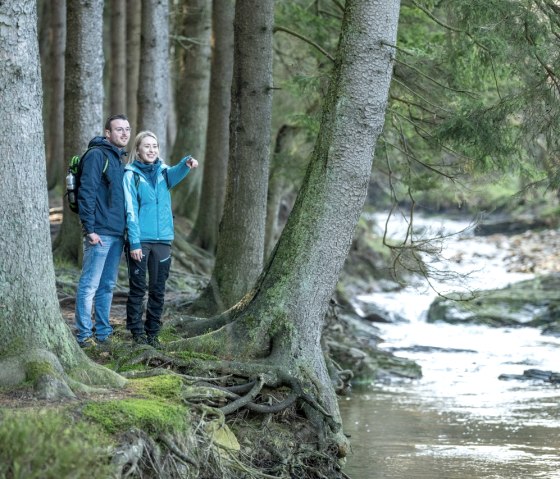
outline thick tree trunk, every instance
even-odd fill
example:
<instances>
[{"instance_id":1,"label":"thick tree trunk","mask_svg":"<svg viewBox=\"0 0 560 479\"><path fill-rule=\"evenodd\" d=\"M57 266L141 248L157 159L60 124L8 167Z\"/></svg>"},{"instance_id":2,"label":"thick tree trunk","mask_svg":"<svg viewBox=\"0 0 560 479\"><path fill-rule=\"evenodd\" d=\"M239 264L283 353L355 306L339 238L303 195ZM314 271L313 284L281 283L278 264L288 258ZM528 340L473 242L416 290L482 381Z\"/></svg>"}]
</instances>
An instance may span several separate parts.
<instances>
[{"instance_id":1,"label":"thick tree trunk","mask_svg":"<svg viewBox=\"0 0 560 479\"><path fill-rule=\"evenodd\" d=\"M218 238L218 228L223 209L225 194L225 187L229 150L229 117L231 98L231 86L233 67L233 26L235 9L233 0L214 0L212 9L213 39L209 104L208 125L206 136L206 149L200 203L205 207L199 208L196 221L189 240L208 251L214 253Z\"/></svg>"},{"instance_id":2,"label":"thick tree trunk","mask_svg":"<svg viewBox=\"0 0 560 479\"><path fill-rule=\"evenodd\" d=\"M126 85L126 4L125 0L112 0L110 3L110 15L111 19L110 24L110 50L111 54L110 61L110 115L119 114L126 114L126 94L127 90Z\"/></svg>"},{"instance_id":3,"label":"thick tree trunk","mask_svg":"<svg viewBox=\"0 0 560 479\"><path fill-rule=\"evenodd\" d=\"M128 118L134 134L137 133L137 113L138 109L137 102L137 97L139 81L140 49L141 21L141 2L127 1L126 26L127 43L126 56L126 105L126 114ZM128 149L132 148L132 142Z\"/></svg>"},{"instance_id":4,"label":"thick tree trunk","mask_svg":"<svg viewBox=\"0 0 560 479\"><path fill-rule=\"evenodd\" d=\"M56 294L54 270L50 245L43 125L41 116L42 98L37 37L37 20L34 0L21 0L17 2L0 3L0 15L3 27L0 31L0 54L3 59L3 67L0 71L0 115L2 122L0 136L3 152L3 174L10 181L4 181L0 196L5 214L0 215L0 224L4 254L0 255L0 387L11 387L27 381L33 382L40 397L51 398L74 395L68 385L76 386L75 380L117 384L123 381L115 374L90 362L80 349L60 313ZM28 140L22 142L23 129Z\"/></svg>"},{"instance_id":5,"label":"thick tree trunk","mask_svg":"<svg viewBox=\"0 0 560 479\"><path fill-rule=\"evenodd\" d=\"M167 126L169 103L168 85L169 67L169 11L168 0L142 0L141 51L138 96L138 118L137 131L146 130L152 131L158 136L160 157L166 160L167 148Z\"/></svg>"},{"instance_id":6,"label":"thick tree trunk","mask_svg":"<svg viewBox=\"0 0 560 479\"><path fill-rule=\"evenodd\" d=\"M49 191L63 182L63 147L64 75L64 57L66 32L65 28L66 14L65 0L54 0L47 5L41 1L43 12L41 16L39 40L40 44L44 96L43 109L43 118L47 126L45 140L47 164L47 180Z\"/></svg>"},{"instance_id":7,"label":"thick tree trunk","mask_svg":"<svg viewBox=\"0 0 560 479\"><path fill-rule=\"evenodd\" d=\"M220 229L215 266L211 280L204 292L193 306L193 311L215 312L229 308L243 297L254 284L262 270L264 253L264 240L268 178L271 109L272 103L272 43L274 8L274 0L247 0L236 3L234 30L234 65L230 120L230 144L225 204Z\"/></svg>"},{"instance_id":8,"label":"thick tree trunk","mask_svg":"<svg viewBox=\"0 0 560 479\"><path fill-rule=\"evenodd\" d=\"M67 0L67 31L64 122L67 132L64 139L64 158L68 159L74 155L80 155L85 151L90 140L95 136L103 133L103 63L104 65L102 46L103 0ZM64 200L63 223L54 244L55 256L75 263L82 257L82 235L78 216L69 210Z\"/></svg>"},{"instance_id":9,"label":"thick tree trunk","mask_svg":"<svg viewBox=\"0 0 560 479\"><path fill-rule=\"evenodd\" d=\"M173 150L173 162L177 162L188 153L197 158L202 168L205 160L206 133L208 121L208 106L210 75L211 37L211 9L212 3L208 0L186 0L179 10L176 50L177 54L177 78L175 95L177 104L178 123L177 134ZM175 193L175 210L180 214L194 221L198 213L202 181L202 175L193 175L188 182L188 187L178 189Z\"/></svg>"},{"instance_id":10,"label":"thick tree trunk","mask_svg":"<svg viewBox=\"0 0 560 479\"><path fill-rule=\"evenodd\" d=\"M214 342L206 335L185 340L189 347L216 353L224 357L266 357L263 361L289 372L303 383L308 391L312 391L329 415L330 429L323 430L344 448L344 439L336 426L340 421L336 395L327 371L320 343L326 311L351 244L354 231L365 201L376 141L382 130L394 57L400 1L347 0L335 67L324 104L320 131L304 183L268 266L255 287L252 298L248 296L225 315L211 321L216 325L226 325L214 333ZM308 413L321 426L321 418L313 410ZM219 345L219 351L207 347L212 344ZM197 328L205 328L204 320Z\"/></svg>"}]
</instances>

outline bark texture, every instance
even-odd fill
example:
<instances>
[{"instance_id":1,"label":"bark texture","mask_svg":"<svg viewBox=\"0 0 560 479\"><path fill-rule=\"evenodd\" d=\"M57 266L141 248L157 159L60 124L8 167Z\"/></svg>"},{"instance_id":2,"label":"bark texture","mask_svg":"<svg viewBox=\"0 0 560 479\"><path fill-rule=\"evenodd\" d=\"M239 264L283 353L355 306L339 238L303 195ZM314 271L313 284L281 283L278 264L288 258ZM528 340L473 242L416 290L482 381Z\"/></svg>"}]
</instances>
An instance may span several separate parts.
<instances>
[{"instance_id":1,"label":"bark texture","mask_svg":"<svg viewBox=\"0 0 560 479\"><path fill-rule=\"evenodd\" d=\"M166 160L167 148L167 126L169 103L169 87L168 83L169 71L169 11L168 0L142 0L142 11L141 46L138 98L138 120L137 131L146 130L152 131L158 136L160 157Z\"/></svg>"},{"instance_id":2,"label":"bark texture","mask_svg":"<svg viewBox=\"0 0 560 479\"><path fill-rule=\"evenodd\" d=\"M177 33L177 40L175 46L177 61L176 99L178 120L177 133L173 150L173 162L177 162L188 153L198 160L202 169L205 161L206 131L208 122L208 106L210 75L211 39L211 11L212 3L208 0L186 0L178 10L179 14ZM175 208L178 213L194 221L198 213L202 181L202 175L194 175L188 179L188 187L180 188L175 192Z\"/></svg>"},{"instance_id":3,"label":"bark texture","mask_svg":"<svg viewBox=\"0 0 560 479\"><path fill-rule=\"evenodd\" d=\"M49 190L64 182L64 88L65 66L64 60L66 37L66 0L54 0L49 4L50 34L50 46L47 65L48 73L42 75L47 78L46 84L50 93L48 97L49 104L46 110L46 136L45 140L46 146L48 184Z\"/></svg>"},{"instance_id":4,"label":"bark texture","mask_svg":"<svg viewBox=\"0 0 560 479\"><path fill-rule=\"evenodd\" d=\"M365 200L377 138L382 131L394 56L400 2L396 0L347 0L336 62L323 108L320 130L304 182L285 228L267 266L253 293L220 318L212 320L218 325L227 324L213 334L223 357L263 357L265 363L284 369L303 383L305 391L312 392L328 415L319 416L315 411L307 411L319 428L326 417L329 427L323 427L326 439L331 438L344 449L345 440L341 434L338 405L333 385L328 374L320 342L326 311L351 244L354 232ZM212 344L207 336L185 340L192 346Z\"/></svg>"},{"instance_id":5,"label":"bark texture","mask_svg":"<svg viewBox=\"0 0 560 479\"><path fill-rule=\"evenodd\" d=\"M138 101L137 97L139 81L140 48L141 28L141 2L137 2L127 1L126 26L127 46L126 53L126 113L132 129L133 135L139 131L136 130L137 124ZM129 151L132 146L132 140L129 146Z\"/></svg>"},{"instance_id":6,"label":"bark texture","mask_svg":"<svg viewBox=\"0 0 560 479\"><path fill-rule=\"evenodd\" d=\"M231 98L231 87L233 67L233 45L234 41L233 26L235 9L233 0L214 0L212 12L212 24L213 36L208 123L200 204L204 206L198 209L196 221L191 234L190 241L214 254L218 238L218 228L223 209L225 194L225 187L229 149L229 117Z\"/></svg>"},{"instance_id":7,"label":"bark texture","mask_svg":"<svg viewBox=\"0 0 560 479\"><path fill-rule=\"evenodd\" d=\"M90 140L96 135L103 134L103 70L104 62L102 46L103 0L67 0L67 31L64 122L66 132L64 140L64 158L69 159L72 155L81 154L85 151ZM80 261L82 253L82 234L78 216L70 211L65 200L64 202L63 221L54 245L55 253L59 258L74 262Z\"/></svg>"},{"instance_id":8,"label":"bark texture","mask_svg":"<svg viewBox=\"0 0 560 479\"><path fill-rule=\"evenodd\" d=\"M126 45L126 4L125 0L112 0L110 3L110 26L110 49L111 53L110 62L110 96L110 110L109 115L120 114L126 114Z\"/></svg>"},{"instance_id":9,"label":"bark texture","mask_svg":"<svg viewBox=\"0 0 560 479\"><path fill-rule=\"evenodd\" d=\"M0 215L0 225L4 254L0 255L0 387L14 386L27 380L49 386L37 391L48 398L73 395L67 384L74 384L67 373L84 380L89 374L92 380L116 381L115 374L90 362L80 349L63 319L59 310L50 242L43 125L41 116L42 98L37 37L36 3L30 0L21 0L17 2L0 3L0 14L3 26L0 30L0 55L3 59L3 67L0 71L0 117L4 119L0 133L0 140L3 150L3 185L0 194L4 213ZM26 131L28 140L22 142L22 131Z\"/></svg>"},{"instance_id":10,"label":"bark texture","mask_svg":"<svg viewBox=\"0 0 560 479\"><path fill-rule=\"evenodd\" d=\"M194 312L201 306L208 312L215 312L226 309L236 303L251 289L262 270L264 253L264 242L268 177L270 130L273 85L272 74L272 42L274 11L274 0L247 0L236 3L234 29L234 64L230 119L230 141L225 204L220 226L215 266L211 280L206 290L193 307Z\"/></svg>"}]
</instances>

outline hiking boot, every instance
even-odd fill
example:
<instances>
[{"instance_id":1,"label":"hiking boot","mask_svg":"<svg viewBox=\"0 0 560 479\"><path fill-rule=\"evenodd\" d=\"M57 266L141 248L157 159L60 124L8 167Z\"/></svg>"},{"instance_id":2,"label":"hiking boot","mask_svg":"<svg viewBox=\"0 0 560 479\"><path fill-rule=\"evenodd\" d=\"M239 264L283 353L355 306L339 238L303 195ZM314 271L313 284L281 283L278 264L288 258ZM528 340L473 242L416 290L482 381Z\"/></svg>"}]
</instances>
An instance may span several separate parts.
<instances>
[{"instance_id":1,"label":"hiking boot","mask_svg":"<svg viewBox=\"0 0 560 479\"><path fill-rule=\"evenodd\" d=\"M111 346L112 344L112 338L111 336L107 336L105 339L96 338L96 342L98 346L107 348Z\"/></svg>"},{"instance_id":2,"label":"hiking boot","mask_svg":"<svg viewBox=\"0 0 560 479\"><path fill-rule=\"evenodd\" d=\"M155 348L155 349L159 349L161 346L157 335L153 335L155 336L147 336L147 344Z\"/></svg>"},{"instance_id":3,"label":"hiking boot","mask_svg":"<svg viewBox=\"0 0 560 479\"><path fill-rule=\"evenodd\" d=\"M98 345L93 337L89 337L80 342L78 342L79 346L83 349L87 349L96 347Z\"/></svg>"},{"instance_id":4,"label":"hiking boot","mask_svg":"<svg viewBox=\"0 0 560 479\"><path fill-rule=\"evenodd\" d=\"M143 334L139 334L137 335L133 335L133 342L138 345L148 344L148 340L146 336Z\"/></svg>"}]
</instances>

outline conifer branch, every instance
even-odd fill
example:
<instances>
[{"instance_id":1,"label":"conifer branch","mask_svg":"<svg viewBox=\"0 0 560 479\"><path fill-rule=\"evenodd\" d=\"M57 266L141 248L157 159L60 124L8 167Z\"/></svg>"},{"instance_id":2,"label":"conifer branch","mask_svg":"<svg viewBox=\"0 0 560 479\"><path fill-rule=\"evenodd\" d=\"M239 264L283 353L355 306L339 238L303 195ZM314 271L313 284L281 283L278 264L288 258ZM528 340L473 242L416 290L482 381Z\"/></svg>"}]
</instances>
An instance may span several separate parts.
<instances>
[{"instance_id":1,"label":"conifer branch","mask_svg":"<svg viewBox=\"0 0 560 479\"><path fill-rule=\"evenodd\" d=\"M443 111L447 113L452 114L452 112L439 105L437 105L427 99L407 85L393 76L393 81L397 83L409 91L415 96L419 98L423 101L432 106L436 109Z\"/></svg>"},{"instance_id":2,"label":"conifer branch","mask_svg":"<svg viewBox=\"0 0 560 479\"><path fill-rule=\"evenodd\" d=\"M400 147L396 144L387 140L384 138L380 138L380 141L389 146L393 148L401 153L407 158L422 166L428 170L433 172L450 180L454 182L457 181L455 177L442 171L435 167L422 161L412 154L408 152L403 148Z\"/></svg>"},{"instance_id":3,"label":"conifer branch","mask_svg":"<svg viewBox=\"0 0 560 479\"><path fill-rule=\"evenodd\" d=\"M345 8L343 4L338 0L332 0L332 1L343 13L345 10Z\"/></svg>"},{"instance_id":4,"label":"conifer branch","mask_svg":"<svg viewBox=\"0 0 560 479\"><path fill-rule=\"evenodd\" d=\"M427 9L414 0L411 0L411 2L431 19L436 23L444 28L454 32L464 34L471 39L474 43L485 51L490 52L488 48L477 40L472 34L465 30L456 28L449 25L440 20L435 16Z\"/></svg>"},{"instance_id":5,"label":"conifer branch","mask_svg":"<svg viewBox=\"0 0 560 479\"><path fill-rule=\"evenodd\" d=\"M284 27L278 26L274 26L274 33L281 31L287 33L300 39L314 47L333 62L335 61L334 57L328 53L328 52L315 42L300 34L294 31Z\"/></svg>"},{"instance_id":6,"label":"conifer branch","mask_svg":"<svg viewBox=\"0 0 560 479\"><path fill-rule=\"evenodd\" d=\"M461 93L466 94L474 98L477 96L473 93L466 90L455 89L443 84L425 73L416 67L396 58L395 60L396 62L409 68L417 73L421 76L427 79L437 85L443 88L457 93Z\"/></svg>"},{"instance_id":7,"label":"conifer branch","mask_svg":"<svg viewBox=\"0 0 560 479\"><path fill-rule=\"evenodd\" d=\"M391 94L390 98L396 102L402 103L410 107L415 107L429 114L439 118L443 119L443 116L439 115L436 111L429 109L424 105L417 102L411 101L401 97Z\"/></svg>"}]
</instances>

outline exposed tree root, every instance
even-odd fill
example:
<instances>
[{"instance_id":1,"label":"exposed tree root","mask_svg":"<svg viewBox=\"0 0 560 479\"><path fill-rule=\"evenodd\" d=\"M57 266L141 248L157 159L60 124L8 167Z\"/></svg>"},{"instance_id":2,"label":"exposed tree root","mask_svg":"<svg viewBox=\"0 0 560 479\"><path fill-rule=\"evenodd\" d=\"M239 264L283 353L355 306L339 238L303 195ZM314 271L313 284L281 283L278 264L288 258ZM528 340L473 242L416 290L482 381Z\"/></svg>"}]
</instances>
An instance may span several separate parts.
<instances>
[{"instance_id":1,"label":"exposed tree root","mask_svg":"<svg viewBox=\"0 0 560 479\"><path fill-rule=\"evenodd\" d=\"M288 374L281 368L274 367L266 363L248 362L214 361L188 360L176 358L169 354L147 347L138 349L136 356L127 359L127 364L142 364L156 369L140 372L126 373L126 377L144 377L161 375L170 368L169 374L177 375L189 384L207 388L204 394L199 391L187 399L192 400L205 400L214 406L218 397L220 402L226 400L232 401L219 408L225 416L244 408L257 413L267 414L279 412L289 407L299 400L306 404L322 416L327 425L333 433L337 433L341 427L317 400L310 394L306 392L301 380ZM273 405L254 401L265 386L276 389L288 387L292 392ZM183 373L182 370L191 370L194 368L202 373L222 373L222 382L209 377L191 376ZM248 380L244 383L231 383L233 377ZM208 389L215 389L217 398L208 395ZM241 397L240 392L245 394Z\"/></svg>"},{"instance_id":2,"label":"exposed tree root","mask_svg":"<svg viewBox=\"0 0 560 479\"><path fill-rule=\"evenodd\" d=\"M164 443L171 452L180 460L187 464L193 465L194 467L199 468L198 463L193 459L189 457L179 449L179 448L171 438L167 435L163 434L159 436L159 440Z\"/></svg>"},{"instance_id":3,"label":"exposed tree root","mask_svg":"<svg viewBox=\"0 0 560 479\"><path fill-rule=\"evenodd\" d=\"M95 363L85 360L79 366L67 372L58 359L53 353L44 349L29 349L25 354L5 357L0 360L0 387L16 387L27 384L33 388L33 394L36 398L51 401L70 399L76 398L76 392L91 392L100 390L90 385L103 384L119 387L124 385L126 380L113 372Z\"/></svg>"}]
</instances>

